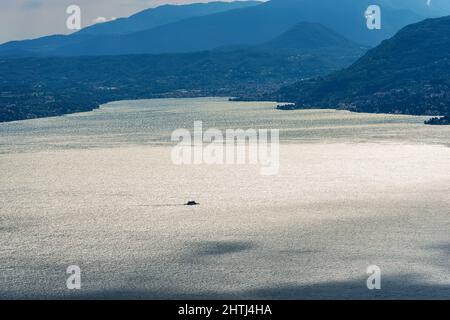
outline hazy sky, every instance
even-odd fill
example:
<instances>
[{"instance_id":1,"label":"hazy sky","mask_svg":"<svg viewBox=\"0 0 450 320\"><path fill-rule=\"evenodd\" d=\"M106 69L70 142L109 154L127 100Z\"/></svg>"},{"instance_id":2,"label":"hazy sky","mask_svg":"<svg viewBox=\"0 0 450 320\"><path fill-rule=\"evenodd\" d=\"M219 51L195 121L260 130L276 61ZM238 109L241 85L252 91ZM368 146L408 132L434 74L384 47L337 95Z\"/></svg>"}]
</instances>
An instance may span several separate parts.
<instances>
[{"instance_id":1,"label":"hazy sky","mask_svg":"<svg viewBox=\"0 0 450 320\"><path fill-rule=\"evenodd\" d=\"M103 17L107 18L128 16L134 13L150 7L154 7L166 3L182 4L196 2L210 2L207 0L0 0L0 43L12 40L34 38L45 35L67 33L66 22L67 18L66 9L69 5L75 4L81 7L82 11L82 21L83 27L92 24L97 17Z\"/></svg>"}]
</instances>

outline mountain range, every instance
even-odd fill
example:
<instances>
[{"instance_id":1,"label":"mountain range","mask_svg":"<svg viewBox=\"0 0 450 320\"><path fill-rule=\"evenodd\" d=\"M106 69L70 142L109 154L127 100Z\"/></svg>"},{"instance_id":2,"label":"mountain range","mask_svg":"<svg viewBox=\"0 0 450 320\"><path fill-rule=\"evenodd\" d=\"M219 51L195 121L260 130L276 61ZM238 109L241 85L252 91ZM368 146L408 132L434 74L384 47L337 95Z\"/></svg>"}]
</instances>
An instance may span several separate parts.
<instances>
[{"instance_id":1,"label":"mountain range","mask_svg":"<svg viewBox=\"0 0 450 320\"><path fill-rule=\"evenodd\" d=\"M430 19L405 27L392 38L385 41L377 47L369 51L355 63L346 69L333 73L325 77L305 80L279 90L272 98L282 101L296 102L295 106L290 105L280 107L281 109L304 108L339 108L361 112L394 113L421 115L450 115L450 16L440 18Z\"/></svg>"},{"instance_id":2,"label":"mountain range","mask_svg":"<svg viewBox=\"0 0 450 320\"><path fill-rule=\"evenodd\" d=\"M111 21L103 23L98 23L83 29L76 33L78 35L123 35L150 29L176 22L190 18L204 16L236 9L247 8L261 4L261 1L245 1L223 2L197 3L182 5L162 5L155 8L146 9L127 18L121 18Z\"/></svg>"},{"instance_id":3,"label":"mountain range","mask_svg":"<svg viewBox=\"0 0 450 320\"><path fill-rule=\"evenodd\" d=\"M291 84L301 79L327 74L349 65L363 54L368 48L356 44L331 30L317 23L302 22L290 30L267 42L256 46L225 47L216 50L177 54L76 57L50 57L0 58L0 121L9 121L91 110L103 103L116 100L161 97L194 96L229 96L244 95L249 92L261 94L279 89L283 85Z\"/></svg>"},{"instance_id":4,"label":"mountain range","mask_svg":"<svg viewBox=\"0 0 450 320\"><path fill-rule=\"evenodd\" d=\"M137 13L127 18L121 18L111 21L92 25L69 35L53 35L42 37L37 39L20 41L11 41L0 46L0 55L17 57L20 56L37 56L54 55L53 53L67 46L75 46L91 39L100 39L110 36L121 36L155 28L164 25L173 23L190 18L203 16L235 9L245 8L257 5L261 3L256 1L236 1L234 2L220 2L198 3L183 5L164 5L154 8L147 9Z\"/></svg>"},{"instance_id":5,"label":"mountain range","mask_svg":"<svg viewBox=\"0 0 450 320\"><path fill-rule=\"evenodd\" d=\"M121 19L108 23L95 25L68 36L57 35L33 40L6 43L0 46L0 56L76 56L141 54L182 53L210 50L220 47L243 45L257 45L267 42L292 28L300 22L312 22L319 23L356 43L373 46L390 37L407 24L417 22L425 18L450 14L450 9L444 0L433 0L432 5L427 7L425 0L272 0L264 3L256 2L213 3L199 5L165 6L147 10L125 19ZM382 28L378 30L368 30L364 14L368 5L379 4L382 9Z\"/></svg>"}]
</instances>

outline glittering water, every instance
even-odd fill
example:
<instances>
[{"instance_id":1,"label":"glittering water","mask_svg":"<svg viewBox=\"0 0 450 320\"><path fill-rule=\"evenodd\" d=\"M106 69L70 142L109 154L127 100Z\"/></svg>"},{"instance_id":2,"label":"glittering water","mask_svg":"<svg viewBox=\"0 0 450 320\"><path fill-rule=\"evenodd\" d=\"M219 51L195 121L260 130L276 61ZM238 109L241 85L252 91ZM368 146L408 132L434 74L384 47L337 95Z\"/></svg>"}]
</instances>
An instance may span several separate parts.
<instances>
[{"instance_id":1,"label":"glittering water","mask_svg":"<svg viewBox=\"0 0 450 320\"><path fill-rule=\"evenodd\" d=\"M450 127L423 126L424 117L358 114L334 110L276 111L273 103L231 103L221 98L203 98L118 102L109 104L94 112L51 118L0 124L0 273L0 298L18 298L263 298L450 298L450 169ZM175 166L170 159L172 130L180 128L193 129L194 121L203 120L204 128L275 128L281 130L280 175L262 177L256 165ZM74 292L66 289L66 267L76 264L82 268L82 290ZM377 264L382 270L382 291L369 291L366 287L366 267ZM200 202L195 208L182 206L188 199Z\"/></svg>"}]
</instances>

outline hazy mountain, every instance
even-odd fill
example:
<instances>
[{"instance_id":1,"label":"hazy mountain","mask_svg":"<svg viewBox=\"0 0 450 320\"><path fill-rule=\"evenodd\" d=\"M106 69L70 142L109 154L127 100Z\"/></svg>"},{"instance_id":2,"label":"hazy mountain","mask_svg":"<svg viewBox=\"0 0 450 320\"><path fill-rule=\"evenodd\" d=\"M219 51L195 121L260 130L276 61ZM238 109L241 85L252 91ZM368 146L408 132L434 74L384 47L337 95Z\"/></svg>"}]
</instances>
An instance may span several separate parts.
<instances>
[{"instance_id":1,"label":"hazy mountain","mask_svg":"<svg viewBox=\"0 0 450 320\"><path fill-rule=\"evenodd\" d=\"M348 66L364 53L364 49L332 31L315 23L301 23L293 29L263 45L181 54L111 56L91 57L62 57L7 59L0 60L0 121L8 121L91 110L102 103L115 100L160 97L224 95L229 96L241 96L249 92L261 94L279 89L283 85L291 84L301 79L326 74Z\"/></svg>"},{"instance_id":2,"label":"hazy mountain","mask_svg":"<svg viewBox=\"0 0 450 320\"><path fill-rule=\"evenodd\" d=\"M413 11L405 0L392 6L393 0L273 0L259 5L212 14L194 17L124 35L92 34L87 31L74 35L71 40L56 38L47 38L48 43L44 41L11 43L0 47L0 54L21 54L72 55L104 55L176 53L209 50L219 47L234 45L256 45L266 42L303 21L319 23L355 42L367 45L375 45L388 38L405 25L422 20L426 16L434 16L438 14L427 7L422 10L415 5ZM382 8L382 30L368 30L364 14L368 6L373 4L379 4ZM127 30L132 30L128 25ZM115 23L110 25L116 27Z\"/></svg>"},{"instance_id":3,"label":"hazy mountain","mask_svg":"<svg viewBox=\"0 0 450 320\"><path fill-rule=\"evenodd\" d=\"M31 40L17 41L13 41L0 45L0 55L7 56L53 55L55 51L62 47L82 45L83 41L102 39L102 36L107 36L122 35L147 30L189 18L202 16L226 11L236 9L252 7L261 4L257 1L236 1L234 2L218 2L202 3L183 5L163 5L159 7L148 9L140 12L127 18L122 18L109 22L96 24L69 35L53 35Z\"/></svg>"},{"instance_id":4,"label":"hazy mountain","mask_svg":"<svg viewBox=\"0 0 450 320\"><path fill-rule=\"evenodd\" d=\"M208 15L235 9L250 7L261 4L259 1L246 1L222 2L197 3L184 5L164 5L142 11L127 18L122 18L109 22L96 24L79 31L78 34L101 35L118 35L131 33L149 29L183 20L188 18Z\"/></svg>"},{"instance_id":5,"label":"hazy mountain","mask_svg":"<svg viewBox=\"0 0 450 320\"><path fill-rule=\"evenodd\" d=\"M260 47L271 48L275 50L281 50L279 49L313 52L319 52L334 55L338 55L348 53L363 52L362 46L351 41L332 30L318 23L301 22L292 28L274 39L267 42Z\"/></svg>"},{"instance_id":6,"label":"hazy mountain","mask_svg":"<svg viewBox=\"0 0 450 320\"><path fill-rule=\"evenodd\" d=\"M372 0L273 0L258 6L189 19L149 30L118 37L105 37L85 41L80 44L65 46L54 52L58 55L101 55L143 53L190 52L202 50L208 50L223 46L240 44L255 45L265 42L288 30L301 21L318 22L356 42L366 44L375 44L392 35L403 26L412 22L418 21L422 18L409 11L398 10L387 7L383 10L383 28L379 30L368 30L364 16L365 11Z\"/></svg>"},{"instance_id":7,"label":"hazy mountain","mask_svg":"<svg viewBox=\"0 0 450 320\"><path fill-rule=\"evenodd\" d=\"M281 89L276 95L276 99L297 102L296 108L320 107L325 108L343 108L355 111L433 115L450 115L450 32L450 16L440 18L430 19L406 27L393 37L370 51L350 67L321 79L302 81L294 85Z\"/></svg>"}]
</instances>

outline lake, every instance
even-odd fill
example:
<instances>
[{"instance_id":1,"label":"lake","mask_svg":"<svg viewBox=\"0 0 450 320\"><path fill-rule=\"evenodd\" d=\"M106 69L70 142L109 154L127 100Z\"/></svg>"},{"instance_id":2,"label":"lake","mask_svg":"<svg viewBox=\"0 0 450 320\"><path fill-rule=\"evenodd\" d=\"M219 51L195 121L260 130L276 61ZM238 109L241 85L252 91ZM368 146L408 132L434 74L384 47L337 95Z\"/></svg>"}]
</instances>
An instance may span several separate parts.
<instances>
[{"instance_id":1,"label":"lake","mask_svg":"<svg viewBox=\"0 0 450 320\"><path fill-rule=\"evenodd\" d=\"M332 110L277 111L273 102L229 102L224 98L195 98L111 102L92 112L0 124L0 244L0 298L85 298L216 299L441 298L450 299L450 126L427 126L422 123L429 117L363 114ZM170 138L173 131L182 128L193 131L194 121L203 121L204 128L231 129L280 129L280 169L278 175L262 176L257 165L176 165L170 160L174 144ZM81 290L67 290L67 269L71 264L81 267ZM366 269L374 264L381 269L381 290L368 290ZM189 200L198 201L200 206L183 206Z\"/></svg>"}]
</instances>

